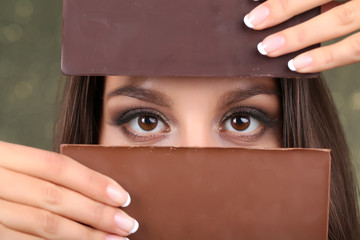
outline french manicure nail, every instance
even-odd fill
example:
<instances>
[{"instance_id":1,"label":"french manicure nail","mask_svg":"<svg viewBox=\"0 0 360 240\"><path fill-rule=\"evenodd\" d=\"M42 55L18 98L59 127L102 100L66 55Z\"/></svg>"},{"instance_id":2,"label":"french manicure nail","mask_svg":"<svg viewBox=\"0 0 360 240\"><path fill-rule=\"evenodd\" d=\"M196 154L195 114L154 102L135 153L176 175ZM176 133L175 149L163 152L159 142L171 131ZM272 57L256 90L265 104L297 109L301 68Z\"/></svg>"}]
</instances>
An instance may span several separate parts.
<instances>
[{"instance_id":1,"label":"french manicure nail","mask_svg":"<svg viewBox=\"0 0 360 240\"><path fill-rule=\"evenodd\" d=\"M133 219L126 215L122 214L116 214L114 218L115 220L116 225L121 229L131 234L135 233L138 229L139 227L139 223L134 219Z\"/></svg>"},{"instance_id":2,"label":"french manicure nail","mask_svg":"<svg viewBox=\"0 0 360 240\"><path fill-rule=\"evenodd\" d=\"M128 193L125 194L120 188L112 185L111 185L107 187L107 193L110 199L116 203L123 206L126 205L127 203L127 207L130 203L130 197ZM125 200L125 204L124 203Z\"/></svg>"},{"instance_id":3,"label":"french manicure nail","mask_svg":"<svg viewBox=\"0 0 360 240\"><path fill-rule=\"evenodd\" d=\"M295 66L294 65L294 61L292 58L289 62L288 60L288 67L291 71L295 72L296 70Z\"/></svg>"},{"instance_id":4,"label":"french manicure nail","mask_svg":"<svg viewBox=\"0 0 360 240\"><path fill-rule=\"evenodd\" d=\"M124 207L124 208L129 206L131 202L131 198L128 192L127 194L127 198L126 202L120 207Z\"/></svg>"},{"instance_id":5,"label":"french manicure nail","mask_svg":"<svg viewBox=\"0 0 360 240\"><path fill-rule=\"evenodd\" d=\"M269 15L270 13L269 9L265 6L261 5L257 7L244 17L244 23L245 23L247 27L252 28L264 22Z\"/></svg>"},{"instance_id":6,"label":"french manicure nail","mask_svg":"<svg viewBox=\"0 0 360 240\"><path fill-rule=\"evenodd\" d=\"M285 38L281 36L273 36L271 37L266 39L258 44L257 47L258 51L263 55L267 55L272 52L279 49L284 46L285 42Z\"/></svg>"},{"instance_id":7,"label":"french manicure nail","mask_svg":"<svg viewBox=\"0 0 360 240\"><path fill-rule=\"evenodd\" d=\"M106 240L129 240L129 239L125 237L124 239L124 237L120 237L115 235L108 235L106 238Z\"/></svg>"},{"instance_id":8,"label":"french manicure nail","mask_svg":"<svg viewBox=\"0 0 360 240\"><path fill-rule=\"evenodd\" d=\"M297 71L301 69L309 66L313 63L313 59L312 57L308 55L303 55L305 56L301 56L294 58L296 59L292 59L288 62L288 66L291 71Z\"/></svg>"},{"instance_id":9,"label":"french manicure nail","mask_svg":"<svg viewBox=\"0 0 360 240\"><path fill-rule=\"evenodd\" d=\"M139 228L139 224L137 220L134 219L135 223L135 224L133 228L130 232L130 234L132 234L136 232L137 232L138 228Z\"/></svg>"}]
</instances>

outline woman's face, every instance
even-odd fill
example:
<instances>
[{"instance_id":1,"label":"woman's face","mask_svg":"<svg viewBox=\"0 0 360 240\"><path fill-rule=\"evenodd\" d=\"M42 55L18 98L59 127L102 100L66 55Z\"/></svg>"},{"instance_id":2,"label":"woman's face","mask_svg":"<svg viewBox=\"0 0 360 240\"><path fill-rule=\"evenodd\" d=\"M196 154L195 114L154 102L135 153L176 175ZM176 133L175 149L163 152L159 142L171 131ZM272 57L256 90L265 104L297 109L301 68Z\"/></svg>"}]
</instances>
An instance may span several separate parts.
<instances>
[{"instance_id":1,"label":"woman's face","mask_svg":"<svg viewBox=\"0 0 360 240\"><path fill-rule=\"evenodd\" d=\"M103 111L100 134L100 144L107 145L133 146L138 145L169 146L229 147L254 147L275 148L281 146L281 106L280 95L275 79L215 78L146 77L128 77L112 76L106 78L103 102Z\"/></svg>"}]
</instances>

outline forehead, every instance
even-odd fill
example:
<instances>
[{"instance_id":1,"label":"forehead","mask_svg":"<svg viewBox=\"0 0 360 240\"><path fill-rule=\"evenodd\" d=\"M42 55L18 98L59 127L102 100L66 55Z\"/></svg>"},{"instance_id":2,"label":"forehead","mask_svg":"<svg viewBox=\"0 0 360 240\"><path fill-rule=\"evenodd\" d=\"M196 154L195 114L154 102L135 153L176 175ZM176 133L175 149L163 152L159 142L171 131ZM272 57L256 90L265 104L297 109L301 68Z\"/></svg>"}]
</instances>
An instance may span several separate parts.
<instances>
[{"instance_id":1,"label":"forehead","mask_svg":"<svg viewBox=\"0 0 360 240\"><path fill-rule=\"evenodd\" d=\"M261 88L265 89L268 88L269 90L279 88L276 80L272 78L235 78L213 77L138 77L116 76L107 76L105 82L105 92L109 92L117 88L129 85L134 85L145 88L150 89L169 92L174 91L178 92L182 89L190 90L191 92L213 90L220 92L223 91L228 91L236 89L248 89Z\"/></svg>"}]
</instances>

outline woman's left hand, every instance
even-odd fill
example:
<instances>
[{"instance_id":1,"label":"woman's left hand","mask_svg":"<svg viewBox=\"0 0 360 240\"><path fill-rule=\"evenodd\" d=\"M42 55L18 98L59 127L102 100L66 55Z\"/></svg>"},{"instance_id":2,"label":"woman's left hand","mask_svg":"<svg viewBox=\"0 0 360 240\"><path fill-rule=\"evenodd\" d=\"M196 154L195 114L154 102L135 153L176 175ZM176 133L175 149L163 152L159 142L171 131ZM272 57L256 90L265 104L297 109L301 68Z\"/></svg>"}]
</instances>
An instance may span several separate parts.
<instances>
[{"instance_id":1,"label":"woman's left hand","mask_svg":"<svg viewBox=\"0 0 360 240\"><path fill-rule=\"evenodd\" d=\"M258 46L259 52L270 57L275 57L299 50L308 46L340 37L350 34L349 36L337 43L311 50L300 55L289 61L289 67L291 70L303 73L318 72L337 67L353 63L360 62L360 32L356 31L360 29L360 0L353 0L340 2L336 2L329 0L268 0L258 6L247 15L244 19L247 26L257 30L261 30L278 24L290 18L315 7L320 6L325 10L319 15L303 23L268 36Z\"/></svg>"}]
</instances>

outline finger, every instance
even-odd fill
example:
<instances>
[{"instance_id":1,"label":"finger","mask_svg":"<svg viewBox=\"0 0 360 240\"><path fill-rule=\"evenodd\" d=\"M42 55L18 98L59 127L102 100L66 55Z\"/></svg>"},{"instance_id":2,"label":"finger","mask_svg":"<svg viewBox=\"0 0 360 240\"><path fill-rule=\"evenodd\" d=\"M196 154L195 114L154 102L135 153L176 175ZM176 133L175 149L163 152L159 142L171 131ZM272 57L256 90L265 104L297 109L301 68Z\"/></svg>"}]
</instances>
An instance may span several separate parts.
<instances>
[{"instance_id":1,"label":"finger","mask_svg":"<svg viewBox=\"0 0 360 240\"><path fill-rule=\"evenodd\" d=\"M126 240L126 238L118 236L110 235L101 231L94 229L72 221L47 211L38 209L32 207L21 205L3 200L0 199L0 222L8 228L24 233L51 240L76 240L81 239L102 240L109 239Z\"/></svg>"},{"instance_id":2,"label":"finger","mask_svg":"<svg viewBox=\"0 0 360 240\"><path fill-rule=\"evenodd\" d=\"M293 59L289 61L289 68L294 71L302 73L318 72L337 67L357 62L360 62L360 32L359 32L337 43L313 50L300 55Z\"/></svg>"},{"instance_id":3,"label":"finger","mask_svg":"<svg viewBox=\"0 0 360 240\"><path fill-rule=\"evenodd\" d=\"M25 175L0 168L0 197L5 200L46 210L75 221L80 222L106 232L112 233L123 236L131 234L137 231L139 225L135 220L119 209L97 202L78 193L51 183Z\"/></svg>"},{"instance_id":4,"label":"finger","mask_svg":"<svg viewBox=\"0 0 360 240\"><path fill-rule=\"evenodd\" d=\"M84 166L68 157L55 153L18 145L2 142L0 140L0 167L6 168L14 171L23 173L34 177L43 179L79 192L91 198L101 202L115 206L127 206L130 202L130 196L122 187L113 180Z\"/></svg>"},{"instance_id":5,"label":"finger","mask_svg":"<svg viewBox=\"0 0 360 240\"><path fill-rule=\"evenodd\" d=\"M360 0L353 0L330 10L308 21L293 27L271 35L264 39L258 46L259 52L270 57L275 57L302 49L308 46L346 35L360 29Z\"/></svg>"},{"instance_id":6,"label":"finger","mask_svg":"<svg viewBox=\"0 0 360 240\"><path fill-rule=\"evenodd\" d=\"M5 240L41 240L45 240L45 239L30 235L20 232L15 231L6 227L5 226L0 224L0 239Z\"/></svg>"},{"instance_id":7,"label":"finger","mask_svg":"<svg viewBox=\"0 0 360 240\"><path fill-rule=\"evenodd\" d=\"M316 0L318 1L310 0L268 0L255 8L248 14L244 18L244 22L248 27L253 28L257 30L261 30L276 25L289 19L301 13L305 12L309 10L327 3L332 0Z\"/></svg>"}]
</instances>

